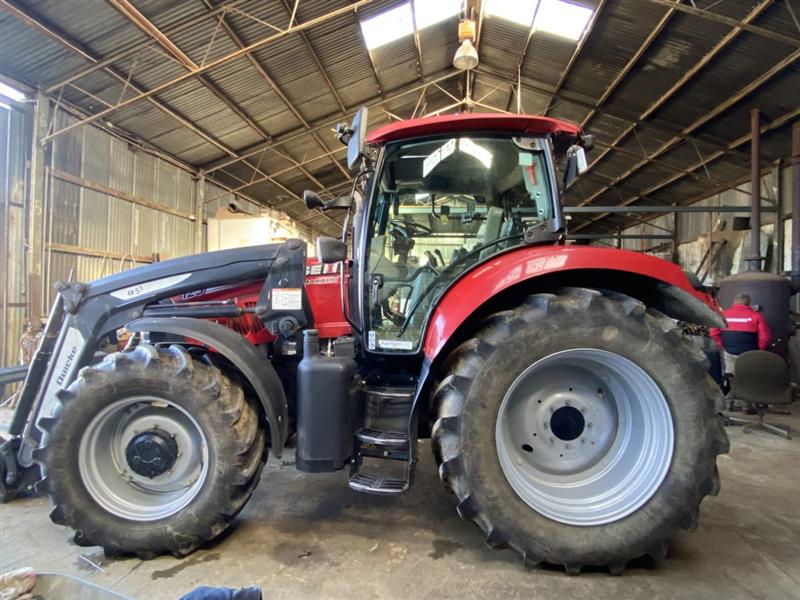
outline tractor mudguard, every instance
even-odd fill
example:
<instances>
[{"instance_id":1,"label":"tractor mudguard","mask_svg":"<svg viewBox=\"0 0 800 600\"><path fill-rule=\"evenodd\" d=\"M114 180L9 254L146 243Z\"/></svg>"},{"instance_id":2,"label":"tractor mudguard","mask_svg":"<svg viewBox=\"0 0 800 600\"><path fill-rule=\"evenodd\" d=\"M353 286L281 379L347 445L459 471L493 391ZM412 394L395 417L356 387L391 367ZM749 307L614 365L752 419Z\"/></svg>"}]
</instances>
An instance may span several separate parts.
<instances>
[{"instance_id":1,"label":"tractor mudguard","mask_svg":"<svg viewBox=\"0 0 800 600\"><path fill-rule=\"evenodd\" d=\"M185 317L165 318L140 318L126 325L126 329L133 332L161 333L189 338L196 340L208 346L223 356L233 364L254 389L265 412L270 430L272 452L276 457L281 458L283 446L288 436L288 410L286 396L281 382L275 370L266 357L250 342L228 327L209 321Z\"/></svg>"},{"instance_id":2,"label":"tractor mudguard","mask_svg":"<svg viewBox=\"0 0 800 600\"><path fill-rule=\"evenodd\" d=\"M583 246L539 246L521 248L497 256L465 273L445 291L427 322L423 348L426 360L434 360L457 330L489 302L517 290L523 293L550 291L563 287L575 286L611 290L629 295L673 318L707 326L724 327L725 322L717 306L711 297L694 289L683 271L677 265L653 256L624 250Z\"/></svg>"},{"instance_id":3,"label":"tractor mudguard","mask_svg":"<svg viewBox=\"0 0 800 600\"><path fill-rule=\"evenodd\" d=\"M412 406L409 431L410 439L415 437L420 407L424 404L434 379L435 366L448 355L443 351L449 342L463 340L461 333L477 325L487 314L486 308L500 302L516 306L527 294L552 291L564 287L585 287L619 292L633 297L673 318L706 326L725 327L726 323L719 308L711 297L693 288L686 275L677 265L650 255L616 249L584 246L538 246L520 248L496 256L465 273L444 292L427 322L423 345L424 356Z\"/></svg>"}]
</instances>

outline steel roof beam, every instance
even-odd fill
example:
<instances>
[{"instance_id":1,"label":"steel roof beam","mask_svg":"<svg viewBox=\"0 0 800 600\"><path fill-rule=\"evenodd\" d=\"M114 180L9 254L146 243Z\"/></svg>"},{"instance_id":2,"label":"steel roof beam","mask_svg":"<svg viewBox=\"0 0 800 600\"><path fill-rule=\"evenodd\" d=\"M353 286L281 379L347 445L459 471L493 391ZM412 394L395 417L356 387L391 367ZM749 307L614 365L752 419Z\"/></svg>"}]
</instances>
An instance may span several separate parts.
<instances>
[{"instance_id":1,"label":"steel roof beam","mask_svg":"<svg viewBox=\"0 0 800 600\"><path fill-rule=\"evenodd\" d=\"M685 176L679 173L656 184L622 202L619 206L626 206L632 203L681 179ZM800 116L800 107L788 112L767 124L762 126L761 131L762 135L781 127ZM689 200L687 204L703 199L730 189L732 185L737 185L741 182L749 180L749 174L727 185L722 185L715 189L704 193ZM717 151L687 169L694 171L699 169L720 158L724 155L724 151ZM750 141L752 134L748 133L738 138L728 145L732 147L739 147ZM577 230L582 229L608 215L602 214L600 216L580 225Z\"/></svg>"},{"instance_id":2,"label":"steel roof beam","mask_svg":"<svg viewBox=\"0 0 800 600\"><path fill-rule=\"evenodd\" d=\"M413 34L415 45L417 64L417 77L421 82L423 74L423 58L419 31L416 22L416 15L415 4L412 0L410 3L410 8L412 19Z\"/></svg>"},{"instance_id":3,"label":"steel roof beam","mask_svg":"<svg viewBox=\"0 0 800 600\"><path fill-rule=\"evenodd\" d=\"M638 119L639 123L649 117L661 107L685 85L699 73L743 31L740 27L729 32L707 53L674 84L652 104L642 112ZM590 170L604 158L611 150L615 148L635 130L636 124L632 124L615 138L608 149L595 158L589 166ZM747 22L754 20L771 4L773 0L762 0L745 18Z\"/></svg>"},{"instance_id":4,"label":"steel roof beam","mask_svg":"<svg viewBox=\"0 0 800 600\"><path fill-rule=\"evenodd\" d=\"M136 53L144 47L137 41L126 48L96 62L90 66L46 88L44 92L51 94L63 87L94 72L110 65ZM196 25L231 8L249 0L228 0L220 3L209 13L201 14L190 19L182 20L164 27L162 31L166 34L171 36Z\"/></svg>"},{"instance_id":5,"label":"steel roof beam","mask_svg":"<svg viewBox=\"0 0 800 600\"><path fill-rule=\"evenodd\" d=\"M595 103L585 100L578 94L563 89L554 96L570 104L596 111L600 114L631 124L644 125L673 136L678 136L687 141L694 141L712 145L719 148L725 148L728 143L705 135L694 135L690 136L682 135L680 128L656 119L651 119L645 122L633 115L624 113L606 106L600 107ZM516 83L512 80L510 75L500 73L484 67L479 67L480 74L503 81L508 81L511 86L511 96L509 103L516 92ZM522 88L544 96L553 93L543 83L523 77ZM749 159L749 155L744 152L728 150L730 154L740 155L744 158Z\"/></svg>"},{"instance_id":6,"label":"steel roof beam","mask_svg":"<svg viewBox=\"0 0 800 600\"><path fill-rule=\"evenodd\" d=\"M552 107L554 100L566 81L592 32L595 24L607 0L599 0L581 39L577 45L569 61L563 70L561 75L552 94L548 100L545 108L541 114L545 117Z\"/></svg>"},{"instance_id":7,"label":"steel roof beam","mask_svg":"<svg viewBox=\"0 0 800 600\"><path fill-rule=\"evenodd\" d=\"M752 210L749 205L741 206L728 205L720 206L667 205L638 205L630 206L626 205L608 206L591 205L593 206L584 206L564 207L564 214L619 214L656 213L660 214L667 213L748 213ZM776 212L776 207L762 207L762 212Z\"/></svg>"},{"instance_id":8,"label":"steel roof beam","mask_svg":"<svg viewBox=\"0 0 800 600\"><path fill-rule=\"evenodd\" d=\"M682 133L688 135L740 101L800 58L800 50L797 50L780 61L770 69L731 96L725 101L706 113L684 128ZM586 205L637 171L680 143L682 138L675 136L660 146L643 160L638 162L617 177L611 185L605 186L584 201ZM725 151L716 151L715 156L722 156ZM596 164L603 155L592 163ZM704 159L701 163L706 163L708 159ZM619 138L615 141L619 143Z\"/></svg>"},{"instance_id":9,"label":"steel roof beam","mask_svg":"<svg viewBox=\"0 0 800 600\"><path fill-rule=\"evenodd\" d=\"M127 0L108 0L120 13L151 38L188 70L199 69L198 65L141 13ZM197 77L201 84L219 99L233 113L264 139L268 139L272 137L228 96L213 83L204 73ZM243 159L246 165L263 177L270 177L257 166ZM325 187L307 171L303 169L304 173L320 188ZM273 184L277 185L284 189L283 185L271 178ZM224 15L220 15L220 23L224 23ZM282 156L286 159L295 162L293 158L286 156ZM215 40L212 36L211 43ZM248 52L246 56L251 57Z\"/></svg>"},{"instance_id":10,"label":"steel roof beam","mask_svg":"<svg viewBox=\"0 0 800 600\"><path fill-rule=\"evenodd\" d=\"M60 135L83 125L105 117L115 111L128 106L172 88L186 81L254 51L295 32L305 30L350 12L375 0L357 0L357 2L347 5L323 15L267 36L243 48L216 59L160 84L148 90L128 99L118 103L114 107L105 109L93 114L87 118L72 124L52 133L41 141L49 141Z\"/></svg>"},{"instance_id":11,"label":"steel roof beam","mask_svg":"<svg viewBox=\"0 0 800 600\"><path fill-rule=\"evenodd\" d=\"M335 86L328 75L316 51L304 31L297 32L309 51L316 65L318 70L324 79L331 93L336 100L342 113L346 113L347 109L344 104ZM291 9L287 0L282 0L282 1L288 12Z\"/></svg>"},{"instance_id":12,"label":"steel roof beam","mask_svg":"<svg viewBox=\"0 0 800 600\"><path fill-rule=\"evenodd\" d=\"M403 86L391 91L390 97L377 96L370 99L360 104L369 108L375 108L409 94L417 93L425 87L433 85L460 75L461 71L449 67L444 74L432 77L423 83L416 83L412 86ZM224 167L260 152L266 145L273 144L280 145L297 139L307 134L307 130L295 130L286 133L271 142L258 144L251 148L240 150L240 158L224 159L217 160L203 166L201 170L205 172L210 172ZM331 128L340 120L339 116L333 118L326 116L310 124L312 132Z\"/></svg>"},{"instance_id":13,"label":"steel roof beam","mask_svg":"<svg viewBox=\"0 0 800 600\"><path fill-rule=\"evenodd\" d=\"M698 8L684 4L679 1L667 0L648 0L651 2L688 14L733 27L745 30L753 34L796 47L800 47L800 37L792 37L761 27L753 25L747 20L742 21L703 9Z\"/></svg>"},{"instance_id":14,"label":"steel roof beam","mask_svg":"<svg viewBox=\"0 0 800 600\"><path fill-rule=\"evenodd\" d=\"M662 32L674 14L674 9L669 8L654 27L634 54L596 102L596 107L601 107L624 80L633 68ZM584 128L593 117L596 113L596 109L592 109L583 120L581 124Z\"/></svg>"},{"instance_id":15,"label":"steel roof beam","mask_svg":"<svg viewBox=\"0 0 800 600\"><path fill-rule=\"evenodd\" d=\"M254 57L252 53L248 52L246 58L261 77L306 129L310 129L309 124L283 91L267 72L265 67ZM240 49L245 47L246 45L230 24L225 19L224 13L220 18L221 26L231 41ZM312 174L304 169L300 170L313 182L321 188L325 188ZM350 177L349 173L343 169L340 163L332 158L333 163L346 177ZM328 149L315 132L313 136L317 144L321 146L324 151ZM272 140L272 135L259 127L258 131L267 140ZM281 155L286 159L297 164L294 158L288 155ZM209 0L203 0L207 8L212 6Z\"/></svg>"},{"instance_id":16,"label":"steel roof beam","mask_svg":"<svg viewBox=\"0 0 800 600\"><path fill-rule=\"evenodd\" d=\"M38 31L85 60L96 65L101 62L99 58L74 40L40 17L21 8L7 0L0 0L0 8L5 10L30 27ZM237 156L234 150L178 112L156 98L148 96L148 101L154 106L177 121L203 139L231 156ZM144 93L144 89L126 75L109 66L102 66L104 71L122 84L126 84L138 93ZM80 118L77 122L84 122L92 115Z\"/></svg>"}]
</instances>

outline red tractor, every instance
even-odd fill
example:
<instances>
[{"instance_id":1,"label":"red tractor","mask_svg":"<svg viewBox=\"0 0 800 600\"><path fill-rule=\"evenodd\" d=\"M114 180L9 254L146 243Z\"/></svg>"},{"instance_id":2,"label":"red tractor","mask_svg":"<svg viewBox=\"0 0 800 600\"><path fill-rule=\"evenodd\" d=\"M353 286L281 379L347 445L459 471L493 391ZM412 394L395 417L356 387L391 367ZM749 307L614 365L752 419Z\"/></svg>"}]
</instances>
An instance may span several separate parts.
<instances>
[{"instance_id":1,"label":"red tractor","mask_svg":"<svg viewBox=\"0 0 800 600\"><path fill-rule=\"evenodd\" d=\"M316 260L308 261L302 241L213 252L154 264L85 284L63 282L27 377L2 452L4 497L42 486L54 501L53 521L74 528L76 543L101 546L109 553L185 555L222 532L253 494L269 452L279 458L288 440L296 438L296 468L307 473L350 469L349 486L360 492L391 495L410 489L419 438L430 437L442 481L453 492L459 514L482 528L489 546L511 546L528 564L559 563L571 574L590 564L620 572L629 560L646 554L659 561L675 531L694 528L702 498L719 490L716 455L727 450L727 440L716 415L717 389L706 375L705 355L682 337L677 320L712 326L725 325L713 300L693 288L679 267L644 254L569 244L561 202L565 189L585 165L587 138L576 125L554 119L520 115L463 114L396 122L365 136L366 110L360 110L351 126L339 127L351 168L358 168L351 195L325 202L310 191L304 195L310 209L347 211L342 239L320 237ZM123 328L132 334L122 352L102 353Z\"/></svg>"}]
</instances>

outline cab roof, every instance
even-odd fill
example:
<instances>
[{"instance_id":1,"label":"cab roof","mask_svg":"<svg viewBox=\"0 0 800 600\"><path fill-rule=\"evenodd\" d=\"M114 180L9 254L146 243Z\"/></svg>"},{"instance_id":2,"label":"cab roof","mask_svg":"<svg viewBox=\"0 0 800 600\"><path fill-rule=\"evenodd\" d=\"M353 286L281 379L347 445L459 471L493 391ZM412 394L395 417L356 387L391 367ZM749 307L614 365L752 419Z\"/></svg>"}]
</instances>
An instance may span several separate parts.
<instances>
[{"instance_id":1,"label":"cab roof","mask_svg":"<svg viewBox=\"0 0 800 600\"><path fill-rule=\"evenodd\" d=\"M518 135L550 135L576 137L582 134L580 126L564 120L547 117L528 115L473 113L462 114L446 115L399 121L382 127L369 133L366 142L372 144L382 144L397 140L424 137L443 134L472 133L508 133Z\"/></svg>"}]
</instances>

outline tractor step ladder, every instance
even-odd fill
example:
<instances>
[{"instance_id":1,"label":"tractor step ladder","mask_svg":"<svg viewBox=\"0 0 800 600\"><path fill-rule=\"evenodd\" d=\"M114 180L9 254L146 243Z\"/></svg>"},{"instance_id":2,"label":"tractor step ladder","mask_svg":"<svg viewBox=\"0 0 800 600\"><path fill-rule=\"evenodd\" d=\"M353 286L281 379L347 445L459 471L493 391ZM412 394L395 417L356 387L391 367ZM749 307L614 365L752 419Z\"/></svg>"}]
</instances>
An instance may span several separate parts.
<instances>
[{"instance_id":1,"label":"tractor step ladder","mask_svg":"<svg viewBox=\"0 0 800 600\"><path fill-rule=\"evenodd\" d=\"M355 446L348 485L352 489L360 492L381 495L392 495L402 493L409 489L411 482L411 462L413 458L409 442L407 424L414 392L412 388L368 387L364 389L367 412L366 425L356 431ZM403 464L403 476L398 475L398 464ZM368 467L364 463L365 458L371 461ZM391 470L396 472L391 475L383 471Z\"/></svg>"}]
</instances>

